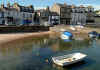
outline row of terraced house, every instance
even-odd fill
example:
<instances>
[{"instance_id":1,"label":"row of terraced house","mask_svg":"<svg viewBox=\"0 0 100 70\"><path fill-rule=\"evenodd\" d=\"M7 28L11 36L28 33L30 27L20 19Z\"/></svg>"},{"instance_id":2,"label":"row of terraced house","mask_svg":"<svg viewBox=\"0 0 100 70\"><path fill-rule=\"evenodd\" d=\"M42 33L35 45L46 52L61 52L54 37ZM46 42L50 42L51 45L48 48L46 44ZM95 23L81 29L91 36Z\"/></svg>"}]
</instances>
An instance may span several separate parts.
<instances>
[{"instance_id":1,"label":"row of terraced house","mask_svg":"<svg viewBox=\"0 0 100 70\"><path fill-rule=\"evenodd\" d=\"M0 24L3 25L20 25L26 23L26 24L31 23L33 22L34 14L34 7L32 5L25 7L26 6L22 6L17 3L15 3L11 6L9 2L5 8L4 4L1 4L0 11Z\"/></svg>"},{"instance_id":2,"label":"row of terraced house","mask_svg":"<svg viewBox=\"0 0 100 70\"><path fill-rule=\"evenodd\" d=\"M27 25L31 24L29 25L38 25L36 24L43 25L46 21L48 25L49 24L76 24L80 23L82 24L86 24L86 22L94 22L94 8L90 7L92 6L85 7L82 5L78 6L72 5L67 5L66 3L62 4L58 3L54 3L53 6L49 7L48 5L46 9L34 10L34 6L30 5L31 6L22 6L17 3L15 3L12 5L11 6L9 2L5 8L4 4L1 4L0 11L0 24L3 25Z\"/></svg>"},{"instance_id":3,"label":"row of terraced house","mask_svg":"<svg viewBox=\"0 0 100 70\"><path fill-rule=\"evenodd\" d=\"M91 6L84 7L83 5L78 6L72 5L67 5L65 2L64 4L58 3L54 3L53 6L49 7L48 6L45 10L43 9L38 11L40 12L38 12L42 20L47 21L49 20L49 16L54 16L52 17L56 16L55 17L59 16L59 19L58 24L79 24L77 23L86 24L88 22L94 22L94 8Z\"/></svg>"}]
</instances>

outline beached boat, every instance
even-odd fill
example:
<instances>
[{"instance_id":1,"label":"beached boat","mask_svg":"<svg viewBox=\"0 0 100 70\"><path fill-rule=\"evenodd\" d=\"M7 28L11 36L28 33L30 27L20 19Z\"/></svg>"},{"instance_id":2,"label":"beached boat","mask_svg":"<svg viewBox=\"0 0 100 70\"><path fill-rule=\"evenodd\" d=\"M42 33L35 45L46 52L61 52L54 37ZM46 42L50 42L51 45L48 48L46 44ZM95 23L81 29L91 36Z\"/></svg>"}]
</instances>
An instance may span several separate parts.
<instances>
[{"instance_id":1,"label":"beached boat","mask_svg":"<svg viewBox=\"0 0 100 70\"><path fill-rule=\"evenodd\" d=\"M72 33L67 31L64 31L61 35L61 39L72 39L73 37Z\"/></svg>"},{"instance_id":2,"label":"beached boat","mask_svg":"<svg viewBox=\"0 0 100 70\"><path fill-rule=\"evenodd\" d=\"M97 38L100 39L100 33L98 33Z\"/></svg>"},{"instance_id":3,"label":"beached boat","mask_svg":"<svg viewBox=\"0 0 100 70\"><path fill-rule=\"evenodd\" d=\"M89 32L88 35L90 38L97 38L98 37L98 33L95 31L91 31L93 32Z\"/></svg>"},{"instance_id":4,"label":"beached boat","mask_svg":"<svg viewBox=\"0 0 100 70\"><path fill-rule=\"evenodd\" d=\"M82 53L72 53L72 54L60 56L54 57L52 57L53 62L58 65L63 66L69 65L80 61L84 59L87 55Z\"/></svg>"}]
</instances>

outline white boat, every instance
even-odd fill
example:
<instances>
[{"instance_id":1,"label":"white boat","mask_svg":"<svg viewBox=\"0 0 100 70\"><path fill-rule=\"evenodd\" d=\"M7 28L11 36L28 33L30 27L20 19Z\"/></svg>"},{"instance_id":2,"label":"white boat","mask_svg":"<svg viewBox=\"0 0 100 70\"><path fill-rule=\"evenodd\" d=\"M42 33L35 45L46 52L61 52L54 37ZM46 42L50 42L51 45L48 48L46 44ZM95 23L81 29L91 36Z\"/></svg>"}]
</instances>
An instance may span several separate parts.
<instances>
[{"instance_id":1,"label":"white boat","mask_svg":"<svg viewBox=\"0 0 100 70\"><path fill-rule=\"evenodd\" d=\"M61 37L61 39L70 39L70 37L66 35L62 34Z\"/></svg>"},{"instance_id":2,"label":"white boat","mask_svg":"<svg viewBox=\"0 0 100 70\"><path fill-rule=\"evenodd\" d=\"M84 59L87 55L82 53L72 53L72 54L60 56L54 57L52 57L53 62L58 65L63 66L69 65L80 61Z\"/></svg>"}]
</instances>

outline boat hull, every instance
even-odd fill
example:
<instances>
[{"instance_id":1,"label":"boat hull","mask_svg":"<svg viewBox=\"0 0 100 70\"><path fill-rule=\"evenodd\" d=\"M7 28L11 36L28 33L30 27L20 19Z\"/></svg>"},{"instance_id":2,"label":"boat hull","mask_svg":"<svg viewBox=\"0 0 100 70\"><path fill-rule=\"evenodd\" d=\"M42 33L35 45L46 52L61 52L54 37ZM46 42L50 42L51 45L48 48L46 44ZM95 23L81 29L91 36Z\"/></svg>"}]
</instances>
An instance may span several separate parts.
<instances>
[{"instance_id":1,"label":"boat hull","mask_svg":"<svg viewBox=\"0 0 100 70\"><path fill-rule=\"evenodd\" d=\"M53 58L52 59L54 63L60 66L65 66L79 62L83 60L86 56L87 55L82 56L82 58L79 57L81 56L76 56L80 58L81 59L77 59L73 61L69 62L65 61L63 62L59 60L56 60L55 57Z\"/></svg>"},{"instance_id":2,"label":"boat hull","mask_svg":"<svg viewBox=\"0 0 100 70\"><path fill-rule=\"evenodd\" d=\"M79 60L71 62L72 63L67 63L67 62L62 65L63 66L71 65L72 64L77 63L83 60L84 59L79 59Z\"/></svg>"},{"instance_id":3,"label":"boat hull","mask_svg":"<svg viewBox=\"0 0 100 70\"><path fill-rule=\"evenodd\" d=\"M73 36L71 32L65 31L61 34L60 38L61 36L61 39L72 39Z\"/></svg>"},{"instance_id":4,"label":"boat hull","mask_svg":"<svg viewBox=\"0 0 100 70\"><path fill-rule=\"evenodd\" d=\"M55 64L59 65L60 66L65 66L69 65L82 61L84 59L79 59L79 60L69 63L67 62L63 63L59 63L53 60Z\"/></svg>"},{"instance_id":5,"label":"boat hull","mask_svg":"<svg viewBox=\"0 0 100 70\"><path fill-rule=\"evenodd\" d=\"M98 36L91 34L89 34L89 37L92 38L96 38Z\"/></svg>"},{"instance_id":6,"label":"boat hull","mask_svg":"<svg viewBox=\"0 0 100 70\"><path fill-rule=\"evenodd\" d=\"M93 32L89 32L88 35L90 38L97 38L98 37L98 33L95 31L91 31Z\"/></svg>"},{"instance_id":7,"label":"boat hull","mask_svg":"<svg viewBox=\"0 0 100 70\"><path fill-rule=\"evenodd\" d=\"M61 35L61 39L72 39L72 36L68 36L63 34Z\"/></svg>"}]
</instances>

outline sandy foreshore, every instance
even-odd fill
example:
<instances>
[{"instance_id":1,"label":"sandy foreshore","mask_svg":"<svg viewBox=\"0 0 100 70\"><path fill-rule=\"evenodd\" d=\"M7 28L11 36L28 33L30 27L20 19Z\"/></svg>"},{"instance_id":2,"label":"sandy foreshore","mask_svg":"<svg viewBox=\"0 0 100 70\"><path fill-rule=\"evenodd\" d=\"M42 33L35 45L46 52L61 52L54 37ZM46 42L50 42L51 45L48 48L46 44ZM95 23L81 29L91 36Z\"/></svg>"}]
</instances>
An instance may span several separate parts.
<instances>
[{"instance_id":1,"label":"sandy foreshore","mask_svg":"<svg viewBox=\"0 0 100 70\"><path fill-rule=\"evenodd\" d=\"M74 38L78 38L89 39L88 34L88 33L92 31L96 31L96 32L100 33L100 28L98 27L90 27L84 26L83 28L77 27L79 26L74 26L74 29L76 30L72 30L72 26L68 25L57 25L59 26L51 27L50 30L51 31L61 34L64 30L67 31L71 32L74 36Z\"/></svg>"},{"instance_id":2,"label":"sandy foreshore","mask_svg":"<svg viewBox=\"0 0 100 70\"><path fill-rule=\"evenodd\" d=\"M37 32L25 33L10 33L4 34L0 34L0 44L2 44L16 40L25 38L30 37L41 37L42 36L51 34L53 32L47 31L45 32Z\"/></svg>"},{"instance_id":3,"label":"sandy foreshore","mask_svg":"<svg viewBox=\"0 0 100 70\"><path fill-rule=\"evenodd\" d=\"M77 31L74 31L70 30L69 26L58 26L56 27L51 27L50 31L42 32L38 32L24 33L12 33L0 34L0 44L3 44L11 42L16 40L25 39L30 37L30 38L34 37L32 38L37 37L45 36L44 37L46 36L44 35L49 35L52 36L50 35L56 36L56 35L59 36L60 31L62 28L68 30L74 34L75 38L88 38L88 32L95 31L99 32L100 34L100 28L95 28L85 27L82 29L77 29ZM54 34L55 35L53 35L53 34Z\"/></svg>"}]
</instances>

